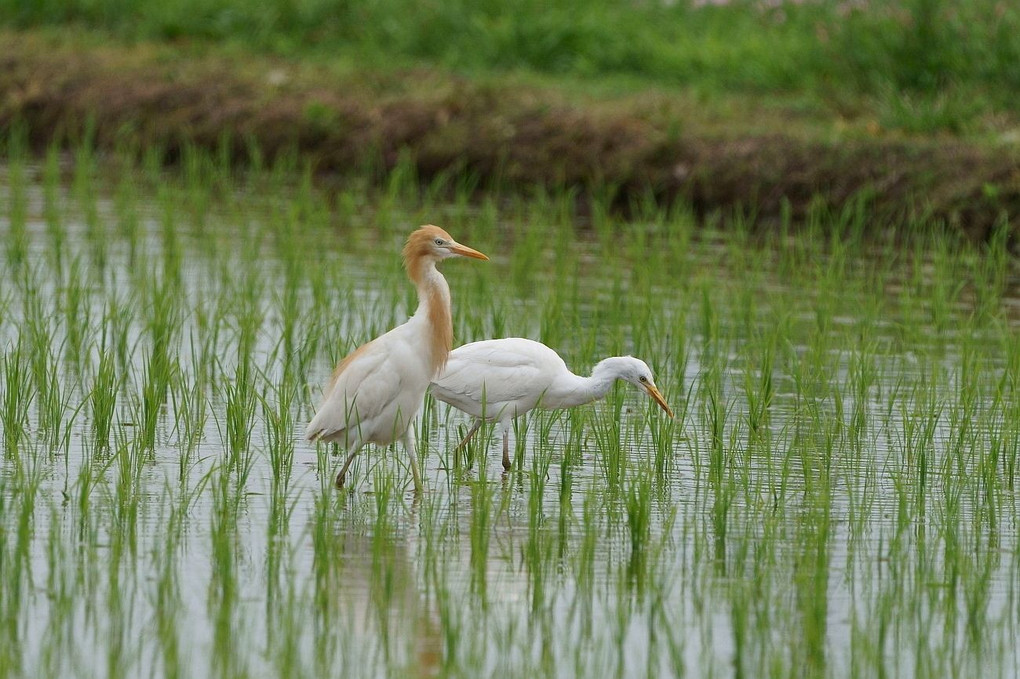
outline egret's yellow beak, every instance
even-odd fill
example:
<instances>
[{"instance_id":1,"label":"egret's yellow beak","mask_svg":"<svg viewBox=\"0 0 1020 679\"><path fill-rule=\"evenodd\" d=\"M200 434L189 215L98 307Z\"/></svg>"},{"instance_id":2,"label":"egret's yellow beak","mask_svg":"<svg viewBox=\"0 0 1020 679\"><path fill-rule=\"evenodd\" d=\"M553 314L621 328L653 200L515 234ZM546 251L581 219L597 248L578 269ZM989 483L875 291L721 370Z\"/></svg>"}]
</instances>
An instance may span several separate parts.
<instances>
[{"instance_id":1,"label":"egret's yellow beak","mask_svg":"<svg viewBox=\"0 0 1020 679\"><path fill-rule=\"evenodd\" d=\"M467 257L484 260L490 259L485 254L466 246L456 243L452 243L449 249L453 253L457 255Z\"/></svg>"},{"instance_id":2,"label":"egret's yellow beak","mask_svg":"<svg viewBox=\"0 0 1020 679\"><path fill-rule=\"evenodd\" d=\"M655 385L649 383L644 385L645 388L649 396L673 419L674 414L662 395Z\"/></svg>"}]
</instances>

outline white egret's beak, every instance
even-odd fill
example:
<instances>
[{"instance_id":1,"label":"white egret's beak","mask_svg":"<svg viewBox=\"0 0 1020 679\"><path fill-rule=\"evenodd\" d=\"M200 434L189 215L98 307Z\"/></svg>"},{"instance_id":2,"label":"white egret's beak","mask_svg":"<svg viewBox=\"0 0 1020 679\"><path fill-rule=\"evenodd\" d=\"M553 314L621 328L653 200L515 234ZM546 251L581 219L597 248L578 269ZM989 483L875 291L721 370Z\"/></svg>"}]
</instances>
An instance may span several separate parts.
<instances>
[{"instance_id":1,"label":"white egret's beak","mask_svg":"<svg viewBox=\"0 0 1020 679\"><path fill-rule=\"evenodd\" d=\"M649 381L643 385L649 396L668 414L671 419L675 416L673 412L656 386Z\"/></svg>"}]
</instances>

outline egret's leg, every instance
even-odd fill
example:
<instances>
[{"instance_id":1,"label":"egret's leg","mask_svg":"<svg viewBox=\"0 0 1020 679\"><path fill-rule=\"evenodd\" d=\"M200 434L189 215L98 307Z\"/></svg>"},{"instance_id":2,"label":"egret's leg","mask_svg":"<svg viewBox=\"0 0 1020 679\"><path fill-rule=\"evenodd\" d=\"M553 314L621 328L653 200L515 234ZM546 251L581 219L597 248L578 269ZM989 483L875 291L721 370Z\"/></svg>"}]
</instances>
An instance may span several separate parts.
<instances>
[{"instance_id":1,"label":"egret's leg","mask_svg":"<svg viewBox=\"0 0 1020 679\"><path fill-rule=\"evenodd\" d=\"M482 424L482 420L478 419L479 420L475 420L472 426L462 441L458 444L454 450L454 452L458 451L464 447L474 435L478 430Z\"/></svg>"},{"instance_id":2,"label":"egret's leg","mask_svg":"<svg viewBox=\"0 0 1020 679\"><path fill-rule=\"evenodd\" d=\"M342 434L331 439L338 447L349 451L348 456L336 477L335 482L336 488L342 489L345 484L347 471L353 462L358 453L365 444L360 437L360 432L347 429Z\"/></svg>"},{"instance_id":3,"label":"egret's leg","mask_svg":"<svg viewBox=\"0 0 1020 679\"><path fill-rule=\"evenodd\" d=\"M505 471L510 471L512 466L509 454L509 434L508 427L504 425L503 428L503 458L502 463Z\"/></svg>"},{"instance_id":4,"label":"egret's leg","mask_svg":"<svg viewBox=\"0 0 1020 679\"><path fill-rule=\"evenodd\" d=\"M335 484L338 489L342 489L344 487L346 474L349 468L357 454L360 447L354 449L349 455L340 471L336 477Z\"/></svg>"},{"instance_id":5,"label":"egret's leg","mask_svg":"<svg viewBox=\"0 0 1020 679\"><path fill-rule=\"evenodd\" d=\"M423 489L420 470L417 460L416 449L411 428L410 426L403 436L403 444L409 457L416 494L421 494Z\"/></svg>"}]
</instances>

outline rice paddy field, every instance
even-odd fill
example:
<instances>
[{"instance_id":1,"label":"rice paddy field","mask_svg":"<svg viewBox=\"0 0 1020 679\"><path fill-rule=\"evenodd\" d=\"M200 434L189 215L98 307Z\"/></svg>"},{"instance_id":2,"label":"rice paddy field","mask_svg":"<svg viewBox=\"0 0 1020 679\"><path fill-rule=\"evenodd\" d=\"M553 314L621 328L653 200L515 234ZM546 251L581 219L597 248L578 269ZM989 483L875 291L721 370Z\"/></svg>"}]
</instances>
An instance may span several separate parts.
<instances>
[{"instance_id":1,"label":"rice paddy field","mask_svg":"<svg viewBox=\"0 0 1020 679\"><path fill-rule=\"evenodd\" d=\"M1020 440L1020 271L1002 235L981 246L958 242L933 226L891 224L877 239L865 208L815 214L806 223L698 225L688 212L635 204L627 224L597 203L582 216L572 193L477 197L451 180L422 187L410 169L397 168L382 189L354 180L324 191L287 163L235 173L212 157L188 153L172 173L153 159L128 167L83 149L32 156L12 137L0 175L0 677L1011 677L1020 676L1020 549L1016 479ZM365 449L342 492L332 486L342 456L301 436L335 363L349 350L406 319L417 303L398 256L409 231L434 222L493 260L444 264L453 295L455 343L509 335L542 339L580 373L605 356L630 353L647 361L677 417L671 420L635 390L620 384L605 401L568 411L533 413L514 427L514 469L504 475L492 430L455 454L469 419L427 398L415 431L427 491L415 496L402 450Z\"/></svg>"}]
</instances>

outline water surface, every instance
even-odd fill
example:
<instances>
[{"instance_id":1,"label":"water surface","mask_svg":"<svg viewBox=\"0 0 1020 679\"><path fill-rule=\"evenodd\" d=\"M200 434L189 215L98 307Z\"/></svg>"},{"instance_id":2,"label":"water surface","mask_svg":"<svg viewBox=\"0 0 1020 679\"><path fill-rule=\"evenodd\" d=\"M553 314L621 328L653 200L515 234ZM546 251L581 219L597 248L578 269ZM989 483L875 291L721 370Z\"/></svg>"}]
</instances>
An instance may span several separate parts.
<instances>
[{"instance_id":1,"label":"water surface","mask_svg":"<svg viewBox=\"0 0 1020 679\"><path fill-rule=\"evenodd\" d=\"M4 260L0 280L4 456L0 468L0 676L929 676L1017 676L1019 550L1014 482L1020 423L1017 267L933 241L892 254L876 246L835 246L819 232L761 245L739 233L698 232L684 216L650 223L569 226L557 205L426 204L389 195L365 202L352 191L332 201L288 181L255 177L216 189L161 175L101 180L83 170L62 181L52 165L8 167L2 177ZM428 492L415 498L402 449L365 449L346 493L330 487L341 457L301 439L333 364L347 351L408 317L416 300L400 269L399 250L406 233L423 222L441 223L459 240L490 254L492 263L447 262L458 342L514 334L545 340L581 373L607 354L631 353L647 360L678 417L673 422L633 390L620 385L605 402L567 412L535 413L514 431L516 470L504 475L492 430L462 455L453 453L468 417L429 401L416 428Z\"/></svg>"}]
</instances>

